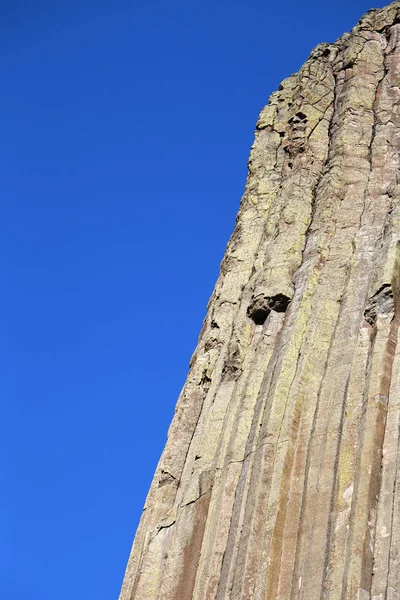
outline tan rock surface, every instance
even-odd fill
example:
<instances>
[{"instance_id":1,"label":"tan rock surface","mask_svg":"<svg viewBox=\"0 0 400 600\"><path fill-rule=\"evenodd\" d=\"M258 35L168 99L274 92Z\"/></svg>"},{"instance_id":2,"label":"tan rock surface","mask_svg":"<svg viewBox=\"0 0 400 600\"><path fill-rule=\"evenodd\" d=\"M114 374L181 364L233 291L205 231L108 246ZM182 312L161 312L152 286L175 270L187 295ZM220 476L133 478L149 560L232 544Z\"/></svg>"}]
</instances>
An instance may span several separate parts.
<instances>
[{"instance_id":1,"label":"tan rock surface","mask_svg":"<svg viewBox=\"0 0 400 600\"><path fill-rule=\"evenodd\" d=\"M127 568L119 600L394 600L400 598L400 435L400 346L397 342L400 319L400 4L398 0L384 9L368 12L353 30L334 43L318 45L299 72L285 80L260 114L249 162L249 173L234 232L229 242L188 375L146 503Z\"/></svg>"}]
</instances>

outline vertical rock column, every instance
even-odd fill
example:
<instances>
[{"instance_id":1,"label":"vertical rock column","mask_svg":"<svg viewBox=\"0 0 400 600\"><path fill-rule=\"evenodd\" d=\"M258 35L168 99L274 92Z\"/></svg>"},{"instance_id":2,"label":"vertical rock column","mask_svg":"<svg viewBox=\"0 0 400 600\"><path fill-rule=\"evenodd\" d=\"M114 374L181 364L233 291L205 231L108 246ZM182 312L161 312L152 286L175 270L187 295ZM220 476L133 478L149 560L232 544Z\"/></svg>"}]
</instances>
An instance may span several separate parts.
<instances>
[{"instance_id":1,"label":"vertical rock column","mask_svg":"<svg viewBox=\"0 0 400 600\"><path fill-rule=\"evenodd\" d=\"M347 34L334 43L319 45L298 73L285 80L260 114L249 162L249 173L235 228L228 245L188 375L149 494L128 563L120 600L351 600L393 600L400 596L400 488L399 469L400 383L400 347L397 342L400 319L400 1L370 12Z\"/></svg>"}]
</instances>

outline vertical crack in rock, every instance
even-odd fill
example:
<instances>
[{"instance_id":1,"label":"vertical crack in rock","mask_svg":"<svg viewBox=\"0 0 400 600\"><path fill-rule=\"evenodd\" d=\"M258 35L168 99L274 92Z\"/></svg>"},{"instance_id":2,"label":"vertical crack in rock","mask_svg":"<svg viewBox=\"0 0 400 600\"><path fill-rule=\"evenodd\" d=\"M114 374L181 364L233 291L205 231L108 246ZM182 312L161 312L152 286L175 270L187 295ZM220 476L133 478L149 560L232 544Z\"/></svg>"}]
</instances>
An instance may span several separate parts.
<instances>
[{"instance_id":1,"label":"vertical crack in rock","mask_svg":"<svg viewBox=\"0 0 400 600\"><path fill-rule=\"evenodd\" d=\"M400 445L400 346L397 342L400 317L400 0L380 10L370 10L353 29L331 44L319 44L299 72L284 80L260 114L248 165L248 176L235 227L227 248L190 367L189 375L180 396L133 545L119 600L364 600L394 600L400 593L400 480L397 475Z\"/></svg>"}]
</instances>

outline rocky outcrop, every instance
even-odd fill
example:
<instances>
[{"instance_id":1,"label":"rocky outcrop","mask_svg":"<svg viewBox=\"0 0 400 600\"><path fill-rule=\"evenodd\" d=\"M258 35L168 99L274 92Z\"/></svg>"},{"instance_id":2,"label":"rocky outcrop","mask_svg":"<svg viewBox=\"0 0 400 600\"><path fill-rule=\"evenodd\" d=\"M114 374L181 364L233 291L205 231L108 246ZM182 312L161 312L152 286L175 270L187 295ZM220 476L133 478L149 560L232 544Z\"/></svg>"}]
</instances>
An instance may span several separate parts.
<instances>
[{"instance_id":1,"label":"rocky outcrop","mask_svg":"<svg viewBox=\"0 0 400 600\"><path fill-rule=\"evenodd\" d=\"M149 494L129 561L120 600L368 600L400 599L400 436L400 344L398 340L400 313L400 1L367 13L353 30L334 43L318 45L299 72L285 80L260 114L250 158L248 179L234 231L228 245L190 369Z\"/></svg>"}]
</instances>

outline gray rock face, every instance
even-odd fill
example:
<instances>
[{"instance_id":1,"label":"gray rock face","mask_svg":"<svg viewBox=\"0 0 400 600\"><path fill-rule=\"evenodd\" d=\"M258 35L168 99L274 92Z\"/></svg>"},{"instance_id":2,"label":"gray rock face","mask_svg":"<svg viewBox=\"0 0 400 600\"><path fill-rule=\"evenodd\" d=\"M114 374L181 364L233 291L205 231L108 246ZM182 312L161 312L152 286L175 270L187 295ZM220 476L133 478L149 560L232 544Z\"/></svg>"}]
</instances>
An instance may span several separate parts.
<instances>
[{"instance_id":1,"label":"gray rock face","mask_svg":"<svg viewBox=\"0 0 400 600\"><path fill-rule=\"evenodd\" d=\"M400 345L398 339L400 308L400 7L400 0L383 9L368 12L353 30L334 43L318 45L299 72L285 80L260 114L250 158L248 178L234 232L229 242L188 375L149 494L127 568L119 600L394 600L400 598Z\"/></svg>"}]
</instances>

